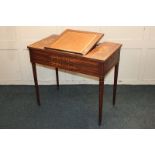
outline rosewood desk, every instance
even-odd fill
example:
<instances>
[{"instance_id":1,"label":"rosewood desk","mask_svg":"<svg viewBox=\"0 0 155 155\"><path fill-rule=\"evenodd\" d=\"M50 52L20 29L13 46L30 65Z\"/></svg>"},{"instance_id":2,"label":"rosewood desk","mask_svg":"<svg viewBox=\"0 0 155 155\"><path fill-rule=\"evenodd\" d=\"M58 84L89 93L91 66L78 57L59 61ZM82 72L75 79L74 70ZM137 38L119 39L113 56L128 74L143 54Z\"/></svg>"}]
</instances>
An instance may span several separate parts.
<instances>
[{"instance_id":1,"label":"rosewood desk","mask_svg":"<svg viewBox=\"0 0 155 155\"><path fill-rule=\"evenodd\" d=\"M32 64L33 75L34 79L36 93L37 101L38 105L40 105L40 99L38 82L37 77L36 64L41 64L46 66L50 66L54 67L56 71L57 87L58 88L59 88L59 84L58 69L62 69L80 73L89 75L94 76L99 78L99 125L101 125L102 117L103 93L104 95L104 78L107 73L113 68L111 67L115 67L114 76L113 97L113 105L115 105L116 94L117 84L118 71L120 55L121 44L106 42L97 45L87 54L83 56L76 54L70 53L49 49L47 49L43 48L51 44L58 36L57 35L53 35L46 38L28 46L28 47L30 54L30 60Z\"/></svg>"}]
</instances>

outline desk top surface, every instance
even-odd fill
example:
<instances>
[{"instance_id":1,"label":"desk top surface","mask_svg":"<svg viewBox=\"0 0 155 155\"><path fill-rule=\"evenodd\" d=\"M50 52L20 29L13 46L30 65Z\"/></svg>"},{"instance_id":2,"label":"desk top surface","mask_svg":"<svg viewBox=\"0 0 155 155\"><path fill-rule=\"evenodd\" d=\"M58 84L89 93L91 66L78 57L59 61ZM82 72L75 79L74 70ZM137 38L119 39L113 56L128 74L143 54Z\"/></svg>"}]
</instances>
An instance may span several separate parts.
<instances>
[{"instance_id":1,"label":"desk top surface","mask_svg":"<svg viewBox=\"0 0 155 155\"><path fill-rule=\"evenodd\" d=\"M103 43L102 43L98 45L93 49L85 55L81 56L84 57L100 60L104 61L108 58L115 52L119 49L120 49L122 45L117 43L105 42ZM52 35L48 37L32 44L28 46L28 48L39 49L44 50L44 48L52 43L58 36L59 35Z\"/></svg>"}]
</instances>

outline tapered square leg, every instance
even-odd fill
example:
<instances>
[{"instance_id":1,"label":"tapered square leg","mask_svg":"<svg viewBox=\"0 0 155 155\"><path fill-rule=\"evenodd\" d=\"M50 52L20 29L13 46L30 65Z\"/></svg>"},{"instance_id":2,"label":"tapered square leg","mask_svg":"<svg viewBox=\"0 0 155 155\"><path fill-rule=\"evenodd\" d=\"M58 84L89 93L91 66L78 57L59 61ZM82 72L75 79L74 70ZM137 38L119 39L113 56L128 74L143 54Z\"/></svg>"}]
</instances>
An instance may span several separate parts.
<instances>
[{"instance_id":1,"label":"tapered square leg","mask_svg":"<svg viewBox=\"0 0 155 155\"><path fill-rule=\"evenodd\" d=\"M104 86L104 77L100 77L99 80L99 127L101 125L102 119L102 110L103 100Z\"/></svg>"},{"instance_id":2,"label":"tapered square leg","mask_svg":"<svg viewBox=\"0 0 155 155\"><path fill-rule=\"evenodd\" d=\"M119 63L118 62L115 66L114 75L114 79L113 92L113 106L115 106L116 100L116 96L117 86L118 72L119 67Z\"/></svg>"},{"instance_id":3,"label":"tapered square leg","mask_svg":"<svg viewBox=\"0 0 155 155\"><path fill-rule=\"evenodd\" d=\"M59 89L59 79L58 68L55 68L56 72L56 79L57 85L57 89Z\"/></svg>"},{"instance_id":4,"label":"tapered square leg","mask_svg":"<svg viewBox=\"0 0 155 155\"><path fill-rule=\"evenodd\" d=\"M40 105L40 98L39 89L37 77L36 66L35 62L34 64L33 62L32 64L33 78L34 78L35 88L37 100L38 105Z\"/></svg>"}]
</instances>

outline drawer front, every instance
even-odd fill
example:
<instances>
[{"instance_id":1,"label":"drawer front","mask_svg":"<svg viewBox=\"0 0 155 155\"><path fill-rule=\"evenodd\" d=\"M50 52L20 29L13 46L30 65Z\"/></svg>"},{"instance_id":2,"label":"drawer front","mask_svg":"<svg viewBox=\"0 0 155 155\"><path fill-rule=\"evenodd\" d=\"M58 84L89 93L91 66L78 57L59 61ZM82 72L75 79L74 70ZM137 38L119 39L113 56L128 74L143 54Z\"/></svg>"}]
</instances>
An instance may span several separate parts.
<instances>
[{"instance_id":1,"label":"drawer front","mask_svg":"<svg viewBox=\"0 0 155 155\"><path fill-rule=\"evenodd\" d=\"M97 76L99 75L99 63L91 60L87 58L77 56L77 57L71 54L68 54L66 57L66 54L62 54L57 52L53 52L47 53L35 50L30 52L31 61L37 63L54 67L77 72L90 75Z\"/></svg>"}]
</instances>

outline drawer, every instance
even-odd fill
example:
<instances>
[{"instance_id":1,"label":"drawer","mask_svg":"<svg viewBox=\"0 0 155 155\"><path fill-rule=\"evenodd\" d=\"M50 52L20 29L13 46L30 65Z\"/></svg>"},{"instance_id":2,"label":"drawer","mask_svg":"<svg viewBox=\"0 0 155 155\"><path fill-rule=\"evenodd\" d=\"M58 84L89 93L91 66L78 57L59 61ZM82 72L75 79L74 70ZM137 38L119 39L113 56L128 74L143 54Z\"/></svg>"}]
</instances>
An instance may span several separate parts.
<instances>
[{"instance_id":1,"label":"drawer","mask_svg":"<svg viewBox=\"0 0 155 155\"><path fill-rule=\"evenodd\" d=\"M54 67L77 72L90 75L97 76L99 75L99 63L91 60L89 58L81 57L83 56L78 56L71 54L66 54L59 52L46 52L46 53L42 51L33 50L29 52L31 53L30 54L31 62L33 62L37 63Z\"/></svg>"}]
</instances>

